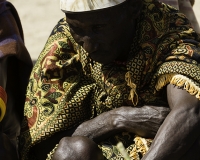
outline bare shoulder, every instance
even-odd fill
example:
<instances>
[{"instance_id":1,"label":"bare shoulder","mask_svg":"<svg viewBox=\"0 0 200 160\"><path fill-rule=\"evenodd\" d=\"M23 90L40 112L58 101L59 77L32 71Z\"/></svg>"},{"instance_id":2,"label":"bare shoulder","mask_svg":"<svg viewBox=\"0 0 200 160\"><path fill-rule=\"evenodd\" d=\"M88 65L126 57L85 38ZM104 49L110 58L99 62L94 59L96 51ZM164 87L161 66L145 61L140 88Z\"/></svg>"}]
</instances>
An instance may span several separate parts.
<instances>
[{"instance_id":1,"label":"bare shoulder","mask_svg":"<svg viewBox=\"0 0 200 160\"><path fill-rule=\"evenodd\" d=\"M189 93L182 87L180 87L170 84L168 84L167 89L167 96L169 105L172 110L175 107L182 107L184 106L185 108L194 106L195 108L195 106L200 108L200 101L196 96Z\"/></svg>"}]
</instances>

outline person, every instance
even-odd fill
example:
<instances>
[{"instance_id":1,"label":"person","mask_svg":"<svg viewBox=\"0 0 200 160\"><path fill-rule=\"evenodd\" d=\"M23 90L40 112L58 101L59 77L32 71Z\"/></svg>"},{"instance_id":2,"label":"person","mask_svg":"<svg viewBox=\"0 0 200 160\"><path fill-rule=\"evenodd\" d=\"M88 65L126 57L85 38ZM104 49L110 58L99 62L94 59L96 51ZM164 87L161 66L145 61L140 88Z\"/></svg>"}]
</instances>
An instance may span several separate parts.
<instances>
[{"instance_id":1,"label":"person","mask_svg":"<svg viewBox=\"0 0 200 160\"><path fill-rule=\"evenodd\" d=\"M193 9L193 6L195 2L194 0L159 0L162 2L170 5L176 8L181 12L185 14L190 21L196 32L200 33L200 29L199 24L196 17L195 13Z\"/></svg>"},{"instance_id":2,"label":"person","mask_svg":"<svg viewBox=\"0 0 200 160\"><path fill-rule=\"evenodd\" d=\"M0 0L0 159L5 160L16 160L19 158L18 153L18 137L20 133L20 125L22 120L25 97L26 88L28 84L30 73L32 69L32 62L29 54L25 46L24 41L23 31L19 16L15 7L11 3L4 0Z\"/></svg>"},{"instance_id":3,"label":"person","mask_svg":"<svg viewBox=\"0 0 200 160\"><path fill-rule=\"evenodd\" d=\"M200 44L200 38L191 25L186 16L175 8L155 0L106 0L102 1L70 0L60 0L60 6L66 17L60 20L53 30L32 71L27 89L23 123L19 140L20 156L21 160L30 160L34 159L41 160L47 159L58 160L83 160L124 159L124 153L118 148L118 144L123 144L126 153L131 159L154 160L190 160L196 160L200 158L199 152L200 118L200 70L199 66Z\"/></svg>"}]
</instances>

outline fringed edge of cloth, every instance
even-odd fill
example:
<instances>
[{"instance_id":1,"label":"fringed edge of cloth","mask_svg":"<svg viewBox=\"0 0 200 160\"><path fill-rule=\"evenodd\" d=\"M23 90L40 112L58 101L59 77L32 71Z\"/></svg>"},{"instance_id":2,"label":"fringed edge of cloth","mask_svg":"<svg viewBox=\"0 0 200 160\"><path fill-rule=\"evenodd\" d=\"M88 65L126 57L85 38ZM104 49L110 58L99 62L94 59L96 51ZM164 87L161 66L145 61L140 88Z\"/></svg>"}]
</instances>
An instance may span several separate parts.
<instances>
[{"instance_id":1,"label":"fringed edge of cloth","mask_svg":"<svg viewBox=\"0 0 200 160\"><path fill-rule=\"evenodd\" d=\"M149 149L150 145L148 145L147 140L145 138L139 137L138 136L134 139L136 146L139 146L139 148L137 148L138 152L141 152L143 156L146 154Z\"/></svg>"},{"instance_id":2,"label":"fringed edge of cloth","mask_svg":"<svg viewBox=\"0 0 200 160\"><path fill-rule=\"evenodd\" d=\"M161 89L165 86L170 83L171 84L175 85L179 87L183 87L186 91L192 95L193 95L200 100L200 90L199 86L196 85L192 80L187 77L183 75L177 74L168 74L160 76L160 78L159 78L155 87L157 91Z\"/></svg>"}]
</instances>

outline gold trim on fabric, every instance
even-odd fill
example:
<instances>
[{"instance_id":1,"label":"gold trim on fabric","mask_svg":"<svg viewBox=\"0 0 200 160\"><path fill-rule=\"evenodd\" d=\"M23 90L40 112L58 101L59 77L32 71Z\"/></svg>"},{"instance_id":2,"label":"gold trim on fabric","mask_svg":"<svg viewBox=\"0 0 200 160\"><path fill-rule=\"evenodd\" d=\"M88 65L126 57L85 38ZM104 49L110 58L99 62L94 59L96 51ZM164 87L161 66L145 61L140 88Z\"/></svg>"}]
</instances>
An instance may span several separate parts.
<instances>
[{"instance_id":1,"label":"gold trim on fabric","mask_svg":"<svg viewBox=\"0 0 200 160\"><path fill-rule=\"evenodd\" d=\"M143 156L146 154L149 149L149 147L145 138L139 137L137 135L135 139L134 139L136 146L137 152L135 153L139 152L142 153Z\"/></svg>"},{"instance_id":2,"label":"gold trim on fabric","mask_svg":"<svg viewBox=\"0 0 200 160\"><path fill-rule=\"evenodd\" d=\"M177 86L182 87L189 93L192 95L196 95L194 96L200 100L200 90L199 86L198 86L190 79L183 75L177 74L167 74L165 75L160 76L160 78L159 78L157 83L155 87L157 91L161 89L163 87L169 83Z\"/></svg>"},{"instance_id":3,"label":"gold trim on fabric","mask_svg":"<svg viewBox=\"0 0 200 160\"><path fill-rule=\"evenodd\" d=\"M132 102L135 107L138 103L138 95L136 91L136 87L137 87L135 83L133 83L133 80L131 76L130 72L127 72L125 75L125 79L127 83L127 85L131 88L130 93L128 99L132 101Z\"/></svg>"}]
</instances>

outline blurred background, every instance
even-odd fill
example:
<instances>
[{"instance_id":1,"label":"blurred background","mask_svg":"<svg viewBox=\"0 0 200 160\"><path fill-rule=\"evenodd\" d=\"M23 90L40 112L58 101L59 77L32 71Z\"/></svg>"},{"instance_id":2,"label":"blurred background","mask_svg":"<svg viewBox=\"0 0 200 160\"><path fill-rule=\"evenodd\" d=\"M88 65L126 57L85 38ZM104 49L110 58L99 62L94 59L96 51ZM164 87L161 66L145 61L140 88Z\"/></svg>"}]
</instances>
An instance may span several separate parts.
<instances>
[{"instance_id":1,"label":"blurred background","mask_svg":"<svg viewBox=\"0 0 200 160\"><path fill-rule=\"evenodd\" d=\"M57 23L59 20L65 16L63 12L60 10L59 5L59 0L7 0L9 1L15 6L17 10L20 17L24 33L25 40L25 44L30 54L32 59L35 60L37 59L45 44L47 40L47 39L51 32L53 28Z\"/></svg>"},{"instance_id":2,"label":"blurred background","mask_svg":"<svg viewBox=\"0 0 200 160\"><path fill-rule=\"evenodd\" d=\"M58 21L63 17L64 17L64 13L60 10L59 5L59 0L7 0L9 1L15 6L21 19L22 26L24 31L25 43L26 46L30 54L32 59L35 60L37 59L45 44L48 37L51 32L51 31ZM195 3L193 8L199 23L200 23L200 0L195 0Z\"/></svg>"}]
</instances>

